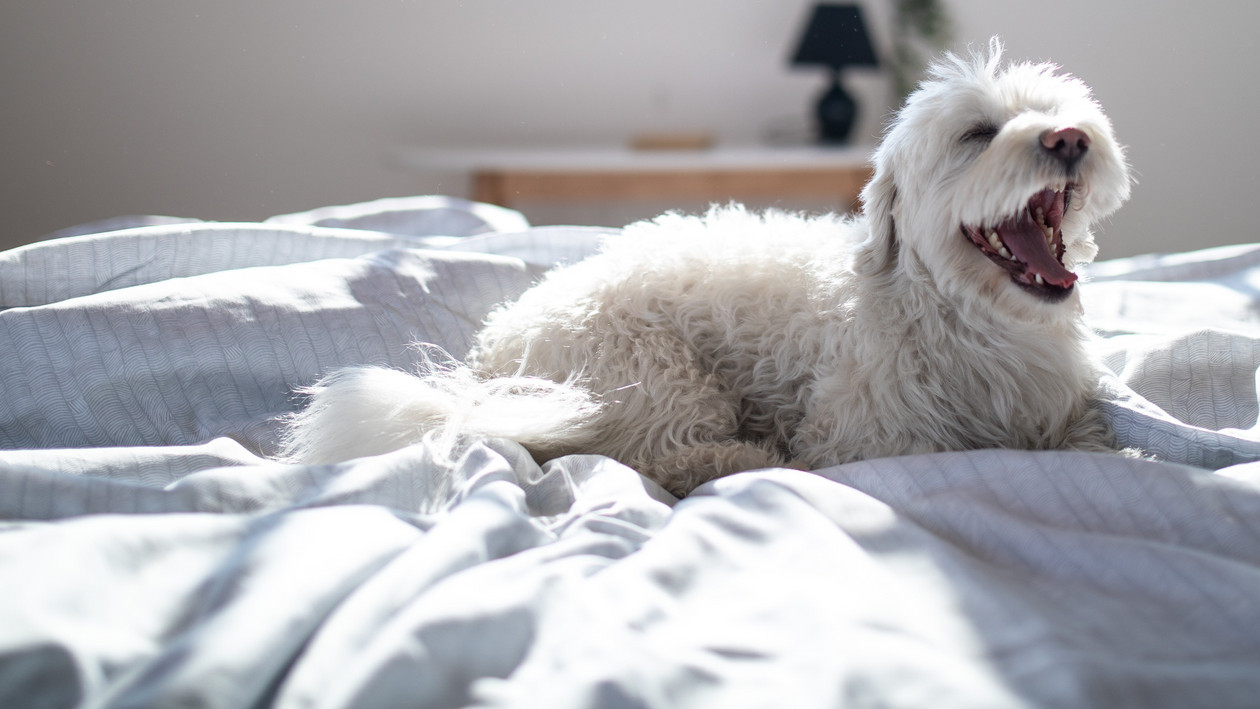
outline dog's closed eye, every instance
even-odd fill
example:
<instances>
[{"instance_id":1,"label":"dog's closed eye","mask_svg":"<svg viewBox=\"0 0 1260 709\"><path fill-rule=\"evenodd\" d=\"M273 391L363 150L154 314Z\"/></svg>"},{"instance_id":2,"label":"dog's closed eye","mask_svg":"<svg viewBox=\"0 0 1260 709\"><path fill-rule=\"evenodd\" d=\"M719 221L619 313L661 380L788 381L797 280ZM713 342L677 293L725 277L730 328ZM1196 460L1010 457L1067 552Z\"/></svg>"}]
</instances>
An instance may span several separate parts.
<instances>
[{"instance_id":1,"label":"dog's closed eye","mask_svg":"<svg viewBox=\"0 0 1260 709\"><path fill-rule=\"evenodd\" d=\"M993 124L983 123L974 126L961 136L960 142L965 143L972 143L987 144L999 133L999 127Z\"/></svg>"}]
</instances>

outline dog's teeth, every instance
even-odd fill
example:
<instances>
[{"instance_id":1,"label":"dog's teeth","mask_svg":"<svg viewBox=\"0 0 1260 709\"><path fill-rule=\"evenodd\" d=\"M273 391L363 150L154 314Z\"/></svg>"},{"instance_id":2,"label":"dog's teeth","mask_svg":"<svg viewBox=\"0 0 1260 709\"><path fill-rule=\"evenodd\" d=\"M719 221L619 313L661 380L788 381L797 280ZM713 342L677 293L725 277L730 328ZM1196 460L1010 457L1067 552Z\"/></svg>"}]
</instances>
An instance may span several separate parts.
<instances>
[{"instance_id":1,"label":"dog's teeth","mask_svg":"<svg viewBox=\"0 0 1260 709\"><path fill-rule=\"evenodd\" d=\"M987 238L990 245L996 250L1002 248L1002 243L995 231L990 231Z\"/></svg>"},{"instance_id":2,"label":"dog's teeth","mask_svg":"<svg viewBox=\"0 0 1260 709\"><path fill-rule=\"evenodd\" d=\"M998 249L999 254L1005 258L1009 260L1015 260L1013 255L1010 252L1005 246L1000 246Z\"/></svg>"},{"instance_id":3,"label":"dog's teeth","mask_svg":"<svg viewBox=\"0 0 1260 709\"><path fill-rule=\"evenodd\" d=\"M1044 279L1041 274L1036 274L1035 277L1035 282L1039 285L1044 285L1045 283Z\"/></svg>"}]
</instances>

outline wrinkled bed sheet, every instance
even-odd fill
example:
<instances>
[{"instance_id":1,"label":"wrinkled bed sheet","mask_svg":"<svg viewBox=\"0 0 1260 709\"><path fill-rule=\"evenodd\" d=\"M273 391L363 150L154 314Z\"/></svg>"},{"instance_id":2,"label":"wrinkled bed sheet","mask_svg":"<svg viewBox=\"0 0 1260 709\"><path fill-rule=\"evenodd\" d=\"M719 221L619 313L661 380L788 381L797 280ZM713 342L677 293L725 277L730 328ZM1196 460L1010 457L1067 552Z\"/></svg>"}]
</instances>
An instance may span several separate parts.
<instances>
[{"instance_id":1,"label":"wrinkled bed sheet","mask_svg":"<svg viewBox=\"0 0 1260 709\"><path fill-rule=\"evenodd\" d=\"M422 446L329 467L271 463L277 417L301 405L292 392L330 369L351 364L415 365L421 340L461 356L487 309L523 290L547 268L589 254L612 229L528 226L515 213L447 198L419 198L331 208L250 225L160 220L112 224L0 254L0 520L0 707L881 706L1254 707L1260 694L1260 465L1256 377L1260 362L1260 245L1108 262L1093 266L1083 295L1105 367L1103 407L1125 445L1143 448L1156 461L1066 452L982 451L875 460L818 471L756 470L709 483L681 502L614 460L576 455L538 467L520 447L500 440L473 445L456 461L437 460Z\"/></svg>"}]
</instances>

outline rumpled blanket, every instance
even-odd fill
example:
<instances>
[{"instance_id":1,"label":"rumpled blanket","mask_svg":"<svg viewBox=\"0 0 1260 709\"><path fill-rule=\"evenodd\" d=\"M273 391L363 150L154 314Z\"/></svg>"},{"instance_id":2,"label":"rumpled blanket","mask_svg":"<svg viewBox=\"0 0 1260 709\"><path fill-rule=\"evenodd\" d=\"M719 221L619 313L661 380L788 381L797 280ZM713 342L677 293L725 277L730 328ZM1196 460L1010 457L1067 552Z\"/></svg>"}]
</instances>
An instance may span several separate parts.
<instances>
[{"instance_id":1,"label":"rumpled blanket","mask_svg":"<svg viewBox=\"0 0 1260 709\"><path fill-rule=\"evenodd\" d=\"M333 466L272 463L277 417L301 405L293 390L335 367L358 364L415 366L419 340L461 356L487 309L525 289L545 268L589 254L611 230L569 227L530 228L514 213L451 199L425 198L332 208L251 225L175 221L67 236L0 254L0 562L0 707L456 707L876 706L1253 707L1260 696L1260 459L1256 394L1260 245L1097 263L1082 291L1105 371L1102 406L1124 445L1142 448L1152 459L1069 452L978 451L874 460L817 471L755 470L710 482L680 501L616 461L573 455L538 467L518 445L497 439L471 445L456 461L440 460L422 445Z\"/></svg>"}]
</instances>

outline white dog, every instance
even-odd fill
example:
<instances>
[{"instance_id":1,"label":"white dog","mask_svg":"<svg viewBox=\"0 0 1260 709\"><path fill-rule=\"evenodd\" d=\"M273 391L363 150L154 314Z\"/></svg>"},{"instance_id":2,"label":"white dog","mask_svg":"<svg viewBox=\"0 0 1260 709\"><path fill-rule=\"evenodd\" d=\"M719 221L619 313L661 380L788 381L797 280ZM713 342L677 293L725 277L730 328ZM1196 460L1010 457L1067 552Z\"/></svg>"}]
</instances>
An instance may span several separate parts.
<instances>
[{"instance_id":1,"label":"white dog","mask_svg":"<svg viewBox=\"0 0 1260 709\"><path fill-rule=\"evenodd\" d=\"M1091 403L1098 380L1089 358L1073 269L1096 255L1090 224L1116 210L1129 194L1130 175L1111 126L1085 85L1045 64L1002 64L996 40L986 56L946 56L901 110L874 157L874 176L862 194L864 214L856 218L753 215L738 207L711 210L705 217L668 216L627 227L601 254L552 273L518 300L491 313L465 366L437 367L417 376L384 369L355 369L335 374L311 390L311 406L293 420L287 444L290 459L324 463L385 452L426 438L449 446L468 437L500 436L520 441L539 461L578 451L618 458L680 496L706 480L743 470L788 465L807 469L872 457L981 448L1111 450L1111 433Z\"/></svg>"}]
</instances>

